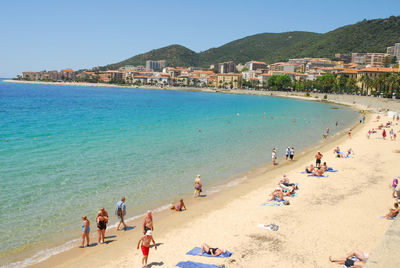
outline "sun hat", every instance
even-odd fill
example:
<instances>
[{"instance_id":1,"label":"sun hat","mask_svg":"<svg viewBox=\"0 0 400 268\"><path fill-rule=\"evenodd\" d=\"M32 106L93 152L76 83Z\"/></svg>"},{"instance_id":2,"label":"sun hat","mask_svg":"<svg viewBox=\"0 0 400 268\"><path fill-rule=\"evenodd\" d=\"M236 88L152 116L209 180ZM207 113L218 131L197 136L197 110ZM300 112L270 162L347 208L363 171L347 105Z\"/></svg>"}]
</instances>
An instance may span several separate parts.
<instances>
[{"instance_id":1,"label":"sun hat","mask_svg":"<svg viewBox=\"0 0 400 268\"><path fill-rule=\"evenodd\" d=\"M152 235L152 231L151 230L147 230L146 234L144 235Z\"/></svg>"}]
</instances>

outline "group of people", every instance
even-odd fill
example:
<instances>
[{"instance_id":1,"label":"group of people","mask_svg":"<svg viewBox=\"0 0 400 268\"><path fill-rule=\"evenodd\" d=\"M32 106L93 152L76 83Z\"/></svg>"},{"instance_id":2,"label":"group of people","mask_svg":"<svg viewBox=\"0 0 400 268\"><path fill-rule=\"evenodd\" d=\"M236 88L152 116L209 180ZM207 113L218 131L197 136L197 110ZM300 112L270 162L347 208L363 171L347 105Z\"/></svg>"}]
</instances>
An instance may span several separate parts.
<instances>
[{"instance_id":1,"label":"group of people","mask_svg":"<svg viewBox=\"0 0 400 268\"><path fill-rule=\"evenodd\" d=\"M275 189L271 194L271 199L270 197L269 201L274 201L283 202L285 201L284 197L286 196L290 197L295 195L295 191L299 189L298 184L290 182L288 177L284 174L282 178L279 182L277 187Z\"/></svg>"},{"instance_id":2,"label":"group of people","mask_svg":"<svg viewBox=\"0 0 400 268\"><path fill-rule=\"evenodd\" d=\"M103 243L105 242L105 231L107 227L108 221L108 212L103 208L101 208L98 212L96 216L96 220L98 236L98 243L102 244ZM90 236L89 238L90 230L90 222L87 216L85 215L86 216L82 216L82 237L81 248L83 248L86 240L87 246L88 248L90 245Z\"/></svg>"},{"instance_id":3,"label":"group of people","mask_svg":"<svg viewBox=\"0 0 400 268\"><path fill-rule=\"evenodd\" d=\"M393 179L392 183L392 187L393 191L392 196L396 201L393 208L390 208L388 214L387 214L383 217L386 219L393 219L399 214L400 210L400 205L399 207L400 201L400 188L399 177L397 177Z\"/></svg>"},{"instance_id":4,"label":"group of people","mask_svg":"<svg viewBox=\"0 0 400 268\"><path fill-rule=\"evenodd\" d=\"M336 158L347 158L354 154L354 151L350 148L345 152L341 152L340 148L337 146L333 151L334 155L335 153Z\"/></svg>"},{"instance_id":5,"label":"group of people","mask_svg":"<svg viewBox=\"0 0 400 268\"><path fill-rule=\"evenodd\" d=\"M295 150L293 146L291 147L287 147L285 153L286 160L294 160ZM273 148L272 151L272 165L275 166L276 166L277 162L276 164L277 156L277 152L276 148Z\"/></svg>"},{"instance_id":6,"label":"group of people","mask_svg":"<svg viewBox=\"0 0 400 268\"><path fill-rule=\"evenodd\" d=\"M150 246L152 241L156 250L157 246L154 240L152 232L154 231L152 212L148 211L143 220L143 235L138 242L137 249L141 248L143 255L142 262L142 266L145 267L148 259ZM103 208L101 208L96 215L96 219L98 235L98 243L101 244L105 243L105 233L109 219L109 213ZM126 230L127 226L125 222L126 210L125 197L123 197L116 203L115 214L118 218L117 231ZM80 247L84 249L85 240L88 248L90 245L90 221L86 215L82 217L82 243ZM198 174L194 182L194 189L195 187L194 197L199 197L202 191L202 187L201 176ZM217 256L226 251L218 249L210 248L207 244L203 244L204 250L215 256ZM182 211L186 210L186 206L182 198L179 203L170 207L171 210L178 211Z\"/></svg>"}]
</instances>

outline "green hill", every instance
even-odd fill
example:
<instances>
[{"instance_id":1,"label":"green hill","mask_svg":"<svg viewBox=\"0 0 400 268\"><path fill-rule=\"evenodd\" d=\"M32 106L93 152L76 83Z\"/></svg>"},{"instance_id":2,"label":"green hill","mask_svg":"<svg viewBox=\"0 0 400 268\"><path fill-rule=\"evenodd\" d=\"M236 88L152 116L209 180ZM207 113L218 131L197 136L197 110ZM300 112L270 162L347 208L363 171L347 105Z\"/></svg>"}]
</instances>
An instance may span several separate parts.
<instances>
[{"instance_id":1,"label":"green hill","mask_svg":"<svg viewBox=\"0 0 400 268\"><path fill-rule=\"evenodd\" d=\"M123 61L105 66L100 68L101 70L108 69L116 69L122 66L129 65L145 65L147 60L167 60L169 66L196 66L199 64L198 59L198 54L195 52L187 48L180 45L172 45L161 48L152 50L146 53L140 54L127 59Z\"/></svg>"},{"instance_id":2,"label":"green hill","mask_svg":"<svg viewBox=\"0 0 400 268\"><path fill-rule=\"evenodd\" d=\"M212 48L202 52L198 53L179 45L173 45L153 50L143 54L138 55L117 63L101 67L101 69L114 69L126 65L144 65L146 60L159 60L163 59L167 60L169 66L196 66L207 67L211 64L232 60L236 63L244 63L251 60L263 61L270 63L281 61L285 61L290 58L303 57L324 57L333 58L335 53L363 52L386 52L386 47L394 44L400 42L400 16L393 16L385 19L364 20L355 24L342 27L324 34L296 31L297 32L274 33L267 33L257 34L233 41L217 48Z\"/></svg>"}]
</instances>

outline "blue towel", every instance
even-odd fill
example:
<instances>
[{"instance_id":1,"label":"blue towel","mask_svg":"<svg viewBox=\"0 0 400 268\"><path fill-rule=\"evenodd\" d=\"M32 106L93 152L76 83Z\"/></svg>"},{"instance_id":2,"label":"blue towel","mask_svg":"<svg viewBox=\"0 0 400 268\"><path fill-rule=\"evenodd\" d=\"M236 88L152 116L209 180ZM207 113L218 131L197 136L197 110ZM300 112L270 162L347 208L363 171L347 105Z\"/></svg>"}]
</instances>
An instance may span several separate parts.
<instances>
[{"instance_id":1,"label":"blue towel","mask_svg":"<svg viewBox=\"0 0 400 268\"><path fill-rule=\"evenodd\" d=\"M327 167L329 168L325 171L330 172L338 172L338 170L335 170L330 167Z\"/></svg>"},{"instance_id":2,"label":"blue towel","mask_svg":"<svg viewBox=\"0 0 400 268\"><path fill-rule=\"evenodd\" d=\"M217 256L213 256L210 254L204 253L204 251L202 255L200 255L201 249L200 247L196 247L194 248L185 254L190 255L199 256L210 257L227 258L231 256L232 254L232 253L228 251L225 253L220 254L222 255Z\"/></svg>"},{"instance_id":3,"label":"blue towel","mask_svg":"<svg viewBox=\"0 0 400 268\"><path fill-rule=\"evenodd\" d=\"M189 261L185 261L187 262L180 262L176 265L177 267L186 268L218 268L218 266L216 265L206 264L195 262Z\"/></svg>"},{"instance_id":4,"label":"blue towel","mask_svg":"<svg viewBox=\"0 0 400 268\"><path fill-rule=\"evenodd\" d=\"M311 174L313 175L308 175L308 177L328 177L328 175L316 176L318 175Z\"/></svg>"},{"instance_id":5,"label":"blue towel","mask_svg":"<svg viewBox=\"0 0 400 268\"><path fill-rule=\"evenodd\" d=\"M276 207L283 206L283 203L279 202L272 202L274 201L260 204L262 206L274 206Z\"/></svg>"}]
</instances>

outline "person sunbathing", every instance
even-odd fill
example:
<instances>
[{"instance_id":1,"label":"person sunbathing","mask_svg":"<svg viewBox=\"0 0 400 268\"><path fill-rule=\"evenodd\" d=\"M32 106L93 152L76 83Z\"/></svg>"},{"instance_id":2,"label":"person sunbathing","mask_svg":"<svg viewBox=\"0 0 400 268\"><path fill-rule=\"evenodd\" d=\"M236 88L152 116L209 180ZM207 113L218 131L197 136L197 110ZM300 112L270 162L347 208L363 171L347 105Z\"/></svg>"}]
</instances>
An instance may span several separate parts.
<instances>
[{"instance_id":1,"label":"person sunbathing","mask_svg":"<svg viewBox=\"0 0 400 268\"><path fill-rule=\"evenodd\" d=\"M328 167L325 161L322 166L321 164L321 168L323 171L324 172L328 170Z\"/></svg>"},{"instance_id":2,"label":"person sunbathing","mask_svg":"<svg viewBox=\"0 0 400 268\"><path fill-rule=\"evenodd\" d=\"M297 189L297 185L295 183L291 183L289 182L289 178L285 175L282 176L284 177L280 180L279 185L283 190L291 188L294 188L295 191Z\"/></svg>"},{"instance_id":3,"label":"person sunbathing","mask_svg":"<svg viewBox=\"0 0 400 268\"><path fill-rule=\"evenodd\" d=\"M348 157L352 154L354 154L354 152L350 147L347 151L346 156L344 157Z\"/></svg>"},{"instance_id":4,"label":"person sunbathing","mask_svg":"<svg viewBox=\"0 0 400 268\"><path fill-rule=\"evenodd\" d=\"M333 152L335 154L340 153L340 148L338 147L336 147Z\"/></svg>"},{"instance_id":5,"label":"person sunbathing","mask_svg":"<svg viewBox=\"0 0 400 268\"><path fill-rule=\"evenodd\" d=\"M180 199L180 200L179 204L175 206L176 205L171 206L170 210L171 209L172 210L181 211L186 210L185 203L184 205L183 199Z\"/></svg>"},{"instance_id":6,"label":"person sunbathing","mask_svg":"<svg viewBox=\"0 0 400 268\"><path fill-rule=\"evenodd\" d=\"M277 187L271 194L272 197L271 198L269 201L284 201L284 197L282 189L279 187Z\"/></svg>"},{"instance_id":7,"label":"person sunbathing","mask_svg":"<svg viewBox=\"0 0 400 268\"><path fill-rule=\"evenodd\" d=\"M368 259L369 257L369 253L364 252L357 250L353 250L353 251L349 253L346 257L343 258L333 259L330 255L329 260L332 262L339 263L337 264L344 265L350 267L363 267ZM359 259L359 261L355 261L350 258L355 257Z\"/></svg>"},{"instance_id":8,"label":"person sunbathing","mask_svg":"<svg viewBox=\"0 0 400 268\"><path fill-rule=\"evenodd\" d=\"M228 251L225 249L215 248L211 248L208 244L204 243L203 243L201 247L201 251L199 255L202 255L203 253L204 252L213 256L218 256L222 254L222 253L226 253Z\"/></svg>"},{"instance_id":9,"label":"person sunbathing","mask_svg":"<svg viewBox=\"0 0 400 268\"><path fill-rule=\"evenodd\" d=\"M322 175L323 177L324 170L322 168L318 167L314 172L313 175L321 177Z\"/></svg>"},{"instance_id":10,"label":"person sunbathing","mask_svg":"<svg viewBox=\"0 0 400 268\"><path fill-rule=\"evenodd\" d=\"M305 167L305 172L308 173L313 173L314 171L314 165L313 164L309 165L311 166Z\"/></svg>"},{"instance_id":11,"label":"person sunbathing","mask_svg":"<svg viewBox=\"0 0 400 268\"><path fill-rule=\"evenodd\" d=\"M383 218L387 219L392 219L397 216L400 210L399 205L398 203L394 203L394 210L393 208L389 209L389 213Z\"/></svg>"}]
</instances>

